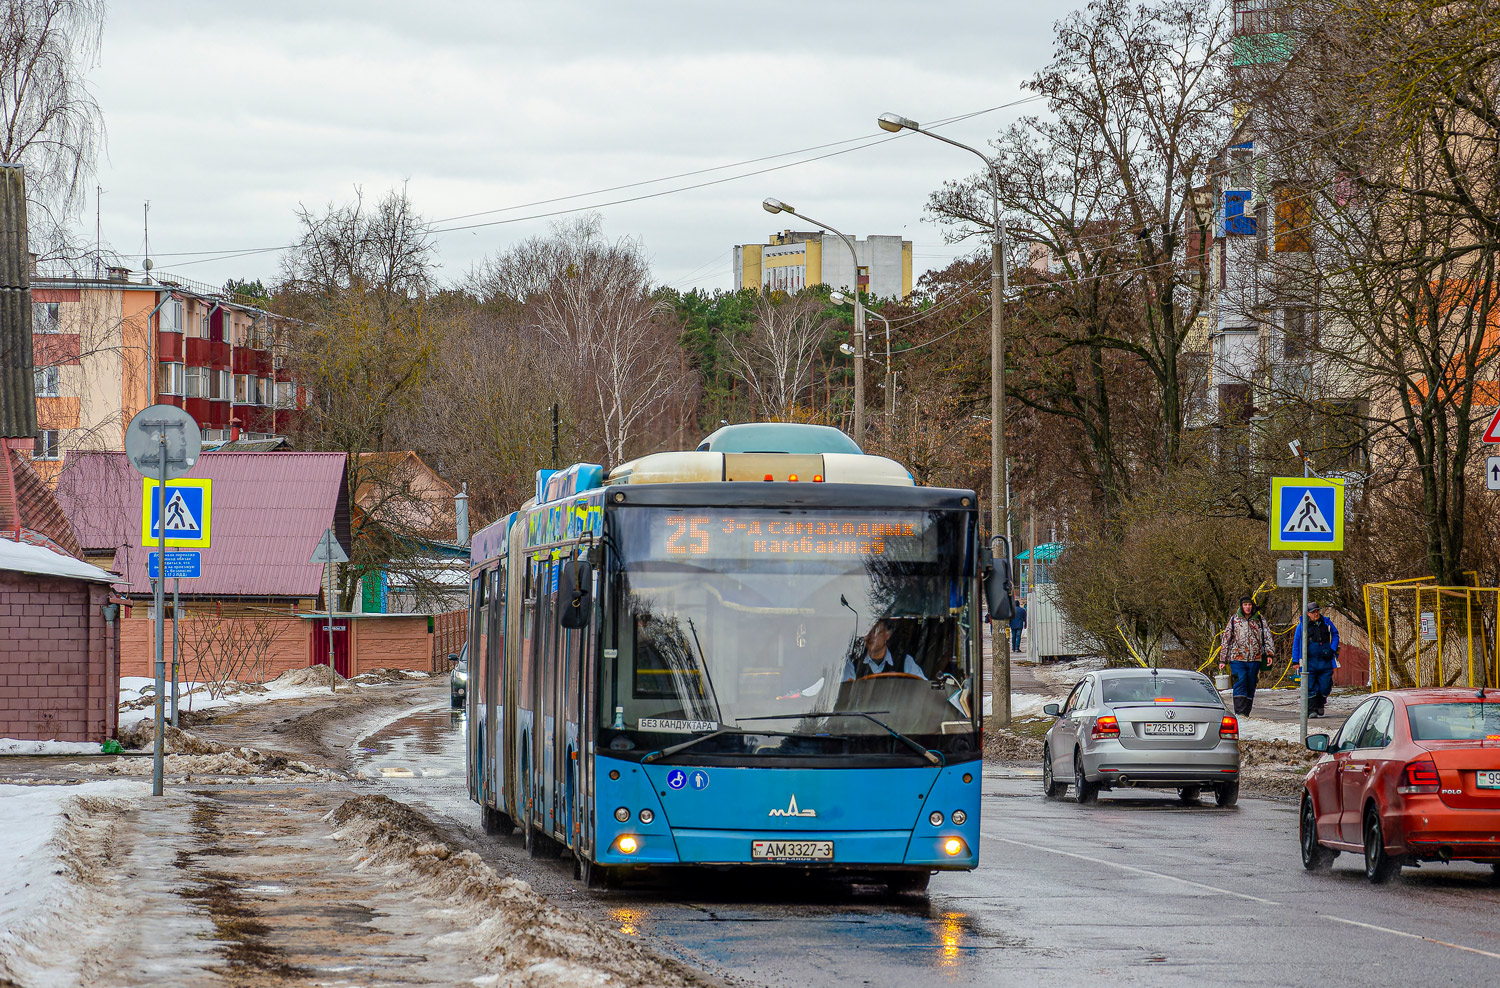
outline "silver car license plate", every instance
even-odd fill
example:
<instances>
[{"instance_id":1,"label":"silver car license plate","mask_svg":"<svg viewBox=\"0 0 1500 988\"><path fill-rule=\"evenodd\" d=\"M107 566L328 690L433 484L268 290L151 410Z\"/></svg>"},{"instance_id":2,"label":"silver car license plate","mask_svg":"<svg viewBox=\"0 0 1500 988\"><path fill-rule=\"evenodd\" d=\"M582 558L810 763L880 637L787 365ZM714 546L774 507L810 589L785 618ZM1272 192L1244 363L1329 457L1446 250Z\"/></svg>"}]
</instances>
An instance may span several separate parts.
<instances>
[{"instance_id":1,"label":"silver car license plate","mask_svg":"<svg viewBox=\"0 0 1500 988\"><path fill-rule=\"evenodd\" d=\"M834 855L834 842L830 840L799 841L795 840L753 840L752 845L752 859L772 861L806 861L831 860Z\"/></svg>"},{"instance_id":2,"label":"silver car license plate","mask_svg":"<svg viewBox=\"0 0 1500 988\"><path fill-rule=\"evenodd\" d=\"M1196 725L1192 723L1158 722L1145 722L1143 734L1148 737L1157 736L1194 736L1196 732Z\"/></svg>"},{"instance_id":3,"label":"silver car license plate","mask_svg":"<svg viewBox=\"0 0 1500 988\"><path fill-rule=\"evenodd\" d=\"M1476 786L1479 788L1500 789L1500 771L1492 770L1481 770L1476 772Z\"/></svg>"}]
</instances>

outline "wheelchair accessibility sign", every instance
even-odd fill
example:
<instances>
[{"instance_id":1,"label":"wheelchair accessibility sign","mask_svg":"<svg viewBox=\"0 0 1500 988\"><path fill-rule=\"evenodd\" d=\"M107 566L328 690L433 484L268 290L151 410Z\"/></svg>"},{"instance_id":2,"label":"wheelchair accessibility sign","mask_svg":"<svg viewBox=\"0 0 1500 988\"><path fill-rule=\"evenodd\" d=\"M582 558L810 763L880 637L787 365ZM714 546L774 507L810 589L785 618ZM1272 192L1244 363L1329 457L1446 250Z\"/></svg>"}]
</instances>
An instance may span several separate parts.
<instances>
[{"instance_id":1,"label":"wheelchair accessibility sign","mask_svg":"<svg viewBox=\"0 0 1500 988\"><path fill-rule=\"evenodd\" d=\"M165 519L166 546L180 548L209 548L211 539L212 483L211 479L176 479L168 482L166 490ZM158 481L146 478L143 483L141 543L148 548L158 545L161 532L159 526L163 511L157 489Z\"/></svg>"},{"instance_id":2,"label":"wheelchair accessibility sign","mask_svg":"<svg viewBox=\"0 0 1500 988\"><path fill-rule=\"evenodd\" d=\"M1344 546L1344 481L1300 478L1271 478L1269 549L1274 550L1342 550Z\"/></svg>"}]
</instances>

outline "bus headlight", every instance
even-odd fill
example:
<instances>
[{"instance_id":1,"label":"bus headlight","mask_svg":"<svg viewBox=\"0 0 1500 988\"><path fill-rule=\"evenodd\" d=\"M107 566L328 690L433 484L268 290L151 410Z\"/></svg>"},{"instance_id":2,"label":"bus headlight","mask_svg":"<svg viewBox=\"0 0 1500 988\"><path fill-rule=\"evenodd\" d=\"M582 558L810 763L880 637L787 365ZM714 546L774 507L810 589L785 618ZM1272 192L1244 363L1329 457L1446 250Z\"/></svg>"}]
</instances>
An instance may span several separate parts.
<instances>
[{"instance_id":1,"label":"bus headlight","mask_svg":"<svg viewBox=\"0 0 1500 988\"><path fill-rule=\"evenodd\" d=\"M639 814L639 820L644 825L650 825L654 819L654 813L651 809L647 808L641 810Z\"/></svg>"},{"instance_id":2,"label":"bus headlight","mask_svg":"<svg viewBox=\"0 0 1500 988\"><path fill-rule=\"evenodd\" d=\"M621 823L628 822L631 816L629 809L625 807L619 807L614 812L615 819Z\"/></svg>"},{"instance_id":3,"label":"bus headlight","mask_svg":"<svg viewBox=\"0 0 1500 988\"><path fill-rule=\"evenodd\" d=\"M620 853L628 855L635 853L639 846L636 837L629 835L622 835L616 842L616 848Z\"/></svg>"},{"instance_id":4,"label":"bus headlight","mask_svg":"<svg viewBox=\"0 0 1500 988\"><path fill-rule=\"evenodd\" d=\"M946 854L950 856L956 856L962 853L965 847L964 843L961 839L954 837L949 837L943 843L943 849Z\"/></svg>"},{"instance_id":5,"label":"bus headlight","mask_svg":"<svg viewBox=\"0 0 1500 988\"><path fill-rule=\"evenodd\" d=\"M929 816L929 822L931 826L938 827L942 825L944 821L944 816L942 812L934 810Z\"/></svg>"},{"instance_id":6,"label":"bus headlight","mask_svg":"<svg viewBox=\"0 0 1500 988\"><path fill-rule=\"evenodd\" d=\"M962 825L966 822L967 816L965 812L961 810L954 810L951 815L951 820L954 825Z\"/></svg>"}]
</instances>

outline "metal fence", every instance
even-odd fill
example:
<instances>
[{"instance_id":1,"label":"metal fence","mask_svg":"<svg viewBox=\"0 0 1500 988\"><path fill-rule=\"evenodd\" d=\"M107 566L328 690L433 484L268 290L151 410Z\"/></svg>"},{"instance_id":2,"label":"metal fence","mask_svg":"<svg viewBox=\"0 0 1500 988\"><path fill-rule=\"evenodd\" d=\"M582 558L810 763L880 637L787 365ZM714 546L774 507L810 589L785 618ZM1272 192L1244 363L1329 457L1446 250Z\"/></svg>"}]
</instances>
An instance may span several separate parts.
<instances>
[{"instance_id":1,"label":"metal fence","mask_svg":"<svg viewBox=\"0 0 1500 988\"><path fill-rule=\"evenodd\" d=\"M1497 660L1496 617L1500 610L1500 587L1439 586L1432 577L1365 585L1364 600L1371 647L1371 681L1373 690L1439 686L1500 687L1500 664Z\"/></svg>"}]
</instances>

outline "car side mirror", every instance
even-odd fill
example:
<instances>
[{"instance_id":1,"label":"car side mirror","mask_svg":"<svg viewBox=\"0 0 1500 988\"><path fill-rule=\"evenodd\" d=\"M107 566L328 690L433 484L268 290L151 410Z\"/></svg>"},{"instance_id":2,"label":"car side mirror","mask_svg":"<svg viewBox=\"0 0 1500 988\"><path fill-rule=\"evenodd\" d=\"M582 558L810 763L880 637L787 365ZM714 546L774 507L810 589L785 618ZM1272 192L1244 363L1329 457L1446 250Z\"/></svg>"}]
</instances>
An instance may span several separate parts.
<instances>
[{"instance_id":1,"label":"car side mirror","mask_svg":"<svg viewBox=\"0 0 1500 988\"><path fill-rule=\"evenodd\" d=\"M1313 734L1306 737L1305 742L1306 748L1309 750L1322 753L1328 750L1330 738L1327 734Z\"/></svg>"},{"instance_id":2,"label":"car side mirror","mask_svg":"<svg viewBox=\"0 0 1500 988\"><path fill-rule=\"evenodd\" d=\"M986 602L991 621L1009 621L1014 614L1013 588L1008 542L1002 537L996 536L991 539L991 546L981 550L981 564L983 568L983 580Z\"/></svg>"},{"instance_id":3,"label":"car side mirror","mask_svg":"<svg viewBox=\"0 0 1500 988\"><path fill-rule=\"evenodd\" d=\"M1061 717L1061 710L1059 705L1055 703L1045 704L1043 708L1043 713L1053 717Z\"/></svg>"},{"instance_id":4,"label":"car side mirror","mask_svg":"<svg viewBox=\"0 0 1500 988\"><path fill-rule=\"evenodd\" d=\"M450 653L447 658L450 665L456 665L459 660L458 654L454 653Z\"/></svg>"},{"instance_id":5,"label":"car side mirror","mask_svg":"<svg viewBox=\"0 0 1500 988\"><path fill-rule=\"evenodd\" d=\"M567 559L562 562L558 583L559 624L564 628L579 629L586 627L590 624L592 604L592 565L583 559Z\"/></svg>"}]
</instances>

